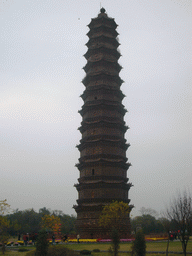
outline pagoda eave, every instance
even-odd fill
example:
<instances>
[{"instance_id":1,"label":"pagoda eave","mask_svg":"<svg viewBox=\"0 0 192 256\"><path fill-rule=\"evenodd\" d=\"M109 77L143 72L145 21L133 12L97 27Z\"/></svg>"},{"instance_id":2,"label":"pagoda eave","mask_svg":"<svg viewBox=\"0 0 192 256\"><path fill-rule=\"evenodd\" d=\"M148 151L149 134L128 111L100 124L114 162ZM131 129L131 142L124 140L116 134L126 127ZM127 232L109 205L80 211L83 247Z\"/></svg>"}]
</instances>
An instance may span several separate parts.
<instances>
[{"instance_id":1,"label":"pagoda eave","mask_svg":"<svg viewBox=\"0 0 192 256\"><path fill-rule=\"evenodd\" d=\"M93 92L103 93L101 94L106 95L112 94L111 95L115 94L116 96L117 97L118 97L121 102L122 100L125 96L123 93L116 88L111 88L111 90L103 84L100 84L102 85L98 85L93 87L88 87L83 93L80 97L85 101L87 97L93 94Z\"/></svg>"},{"instance_id":2,"label":"pagoda eave","mask_svg":"<svg viewBox=\"0 0 192 256\"><path fill-rule=\"evenodd\" d=\"M91 75L85 77L82 81L83 84L87 87L90 82L95 81L99 82L99 80L105 80L105 84L106 82L110 84L110 81L115 81L119 87L120 87L123 82L124 82L119 76L115 75L116 76L108 74L107 74L104 72L99 72L99 74L91 76Z\"/></svg>"},{"instance_id":3,"label":"pagoda eave","mask_svg":"<svg viewBox=\"0 0 192 256\"><path fill-rule=\"evenodd\" d=\"M101 166L107 166L118 167L124 169L126 171L128 170L131 165L131 163L128 163L122 160L117 161L117 160L113 162L106 160L108 159L99 158L101 159L96 159L90 162L91 161L87 162L84 162L78 163L75 165L78 169L80 171L84 168L88 167L97 166L97 165L99 166L103 165Z\"/></svg>"},{"instance_id":4,"label":"pagoda eave","mask_svg":"<svg viewBox=\"0 0 192 256\"><path fill-rule=\"evenodd\" d=\"M83 56L88 60L90 56L94 56L96 54L102 53L106 55L106 54L112 56L114 56L117 60L119 59L121 55L119 51L114 49L110 49L103 45L100 46L96 48L88 49L86 53Z\"/></svg>"}]
</instances>

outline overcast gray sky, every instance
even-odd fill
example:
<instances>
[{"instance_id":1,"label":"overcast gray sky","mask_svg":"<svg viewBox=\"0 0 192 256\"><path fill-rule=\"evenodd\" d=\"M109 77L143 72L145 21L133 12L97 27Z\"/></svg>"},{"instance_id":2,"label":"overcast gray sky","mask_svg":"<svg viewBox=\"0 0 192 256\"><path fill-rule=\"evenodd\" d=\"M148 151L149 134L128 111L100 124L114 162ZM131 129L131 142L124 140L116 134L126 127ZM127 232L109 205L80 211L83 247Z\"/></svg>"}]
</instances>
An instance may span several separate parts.
<instances>
[{"instance_id":1,"label":"overcast gray sky","mask_svg":"<svg viewBox=\"0 0 192 256\"><path fill-rule=\"evenodd\" d=\"M152 208L160 212L178 190L191 189L192 175L191 161L192 145L191 121L192 75L192 0L102 0L0 0L0 75L1 79L0 96L0 200L7 199L12 208L22 210L30 208L38 209L44 207L60 210L67 214L76 214L72 208L78 196L73 184L78 182L79 172L75 167L79 157L79 152L75 147L81 138L81 133L76 129L80 126L81 118L78 113L83 103L80 96L85 88L81 82L85 74L82 69L86 62L83 56L87 50L85 45L88 40L87 34L89 21L98 15L101 4L106 10L108 15L114 18L118 26L121 56L119 63L124 67L119 76L125 81L121 89L127 97L122 101L128 111L125 117L126 124L131 128L126 134L126 139L132 145L127 152L127 156L132 165L128 172L128 176L134 185L131 189L129 195L131 203L135 205L132 215L137 215L141 207Z\"/></svg>"}]
</instances>

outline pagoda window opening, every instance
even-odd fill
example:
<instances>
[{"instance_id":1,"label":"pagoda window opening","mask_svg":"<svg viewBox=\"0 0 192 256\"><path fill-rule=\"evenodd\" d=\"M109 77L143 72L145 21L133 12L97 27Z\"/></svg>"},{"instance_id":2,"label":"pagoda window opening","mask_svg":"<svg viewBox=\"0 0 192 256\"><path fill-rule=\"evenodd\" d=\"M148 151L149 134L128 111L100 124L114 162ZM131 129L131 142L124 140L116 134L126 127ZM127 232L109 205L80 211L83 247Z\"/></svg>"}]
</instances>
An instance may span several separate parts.
<instances>
[{"instance_id":1,"label":"pagoda window opening","mask_svg":"<svg viewBox=\"0 0 192 256\"><path fill-rule=\"evenodd\" d=\"M94 99L97 100L97 96L95 96Z\"/></svg>"},{"instance_id":2,"label":"pagoda window opening","mask_svg":"<svg viewBox=\"0 0 192 256\"><path fill-rule=\"evenodd\" d=\"M93 168L92 170L92 176L96 175L95 174L95 170Z\"/></svg>"}]
</instances>

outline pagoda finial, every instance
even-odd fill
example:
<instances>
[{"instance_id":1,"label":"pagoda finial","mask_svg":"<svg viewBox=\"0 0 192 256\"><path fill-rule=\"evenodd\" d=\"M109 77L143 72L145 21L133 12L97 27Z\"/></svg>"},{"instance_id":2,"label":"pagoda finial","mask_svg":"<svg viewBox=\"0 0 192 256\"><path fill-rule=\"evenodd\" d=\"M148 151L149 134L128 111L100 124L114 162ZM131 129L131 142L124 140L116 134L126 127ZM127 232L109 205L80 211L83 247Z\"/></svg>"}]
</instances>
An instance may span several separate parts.
<instances>
[{"instance_id":1,"label":"pagoda finial","mask_svg":"<svg viewBox=\"0 0 192 256\"><path fill-rule=\"evenodd\" d=\"M102 7L100 10L101 13L105 13L106 10Z\"/></svg>"}]
</instances>

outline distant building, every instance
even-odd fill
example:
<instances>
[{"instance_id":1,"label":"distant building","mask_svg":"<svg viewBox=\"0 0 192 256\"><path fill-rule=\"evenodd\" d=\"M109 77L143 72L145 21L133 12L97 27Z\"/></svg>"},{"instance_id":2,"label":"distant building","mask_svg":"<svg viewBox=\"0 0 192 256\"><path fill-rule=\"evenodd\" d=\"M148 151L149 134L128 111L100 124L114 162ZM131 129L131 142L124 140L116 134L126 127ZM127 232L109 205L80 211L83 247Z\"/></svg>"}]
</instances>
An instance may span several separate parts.
<instances>
[{"instance_id":1,"label":"distant building","mask_svg":"<svg viewBox=\"0 0 192 256\"><path fill-rule=\"evenodd\" d=\"M87 62L84 68L86 75L82 82L85 86L85 90L81 96L84 102L84 104L79 112L82 117L82 122L79 129L82 135L82 138L78 147L80 154L79 163L76 165L80 173L79 183L74 185L78 192L78 198L77 203L74 207L77 213L77 224L76 226L81 238L88 238L109 237L108 230L104 230L98 226L98 220L102 210L103 206L117 200L129 204L128 194L129 190L132 185L128 183L127 172L130 165L127 161L126 155L126 151L129 146L126 142L124 135L128 128L125 124L124 120L124 116L127 111L122 104L124 96L120 89L120 87L123 82L119 76L121 66L117 63L121 53L117 50L119 44L117 37L118 34L116 30L117 25L114 19L108 17L103 7L98 16L92 20L88 26L90 30L88 33L89 40L87 44L88 49L85 55ZM127 238L130 233L130 222L128 217L126 223L121 229L121 237Z\"/></svg>"}]
</instances>

